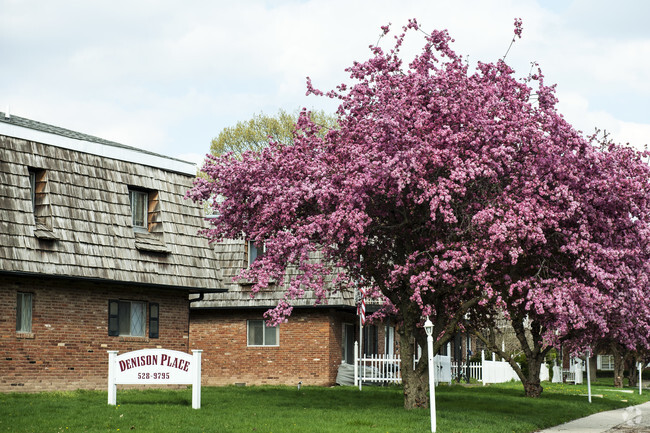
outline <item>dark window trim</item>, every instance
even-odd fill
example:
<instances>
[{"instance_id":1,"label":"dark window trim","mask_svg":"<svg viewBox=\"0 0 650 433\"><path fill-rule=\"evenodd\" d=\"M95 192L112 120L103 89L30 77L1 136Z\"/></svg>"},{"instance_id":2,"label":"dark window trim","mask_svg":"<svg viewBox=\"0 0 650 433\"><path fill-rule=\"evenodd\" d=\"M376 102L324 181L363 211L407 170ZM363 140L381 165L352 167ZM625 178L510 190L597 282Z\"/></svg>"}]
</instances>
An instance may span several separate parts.
<instances>
[{"instance_id":1,"label":"dark window trim","mask_svg":"<svg viewBox=\"0 0 650 433\"><path fill-rule=\"evenodd\" d=\"M108 318L108 335L111 336L130 337L135 338L144 338L147 333L146 330L146 321L144 325L145 329L142 335L132 335L120 334L120 317L119 312L120 308L120 304L128 303L131 304L135 303L144 304L146 309L147 303L146 301L128 300L123 299L119 300L109 299ZM111 314L112 309L117 312L115 314ZM144 314L146 318L146 310Z\"/></svg>"},{"instance_id":2,"label":"dark window trim","mask_svg":"<svg viewBox=\"0 0 650 433\"><path fill-rule=\"evenodd\" d=\"M108 336L119 336L119 300L109 300L108 317ZM111 314L114 305L115 314Z\"/></svg>"},{"instance_id":3,"label":"dark window trim","mask_svg":"<svg viewBox=\"0 0 650 433\"><path fill-rule=\"evenodd\" d=\"M160 310L159 303L149 303L149 338L159 338L159 320ZM153 314L155 308L156 314Z\"/></svg>"}]
</instances>

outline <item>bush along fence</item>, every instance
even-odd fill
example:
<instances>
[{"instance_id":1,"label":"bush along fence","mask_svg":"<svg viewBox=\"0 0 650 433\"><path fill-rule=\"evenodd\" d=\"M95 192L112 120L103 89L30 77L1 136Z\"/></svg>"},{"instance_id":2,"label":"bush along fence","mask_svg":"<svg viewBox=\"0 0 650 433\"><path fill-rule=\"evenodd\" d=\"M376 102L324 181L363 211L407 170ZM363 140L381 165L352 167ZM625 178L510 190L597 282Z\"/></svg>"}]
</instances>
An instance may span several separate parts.
<instances>
[{"instance_id":1,"label":"bush along fence","mask_svg":"<svg viewBox=\"0 0 650 433\"><path fill-rule=\"evenodd\" d=\"M508 362L496 360L494 356L492 360L486 360L482 351L482 362L461 363L451 360L450 356L436 355L434 359L435 383L451 383L455 381L463 381L467 383L473 380L484 384L508 382L512 380L519 382L519 378ZM399 354L389 355L365 355L359 356L358 343L355 343L354 385L361 387L363 383L388 384L401 383L401 360ZM541 380L549 380L550 376L548 367L544 364L541 368L540 376ZM579 368L574 367L571 372L579 370ZM418 363L420 359L414 359L414 363Z\"/></svg>"}]
</instances>

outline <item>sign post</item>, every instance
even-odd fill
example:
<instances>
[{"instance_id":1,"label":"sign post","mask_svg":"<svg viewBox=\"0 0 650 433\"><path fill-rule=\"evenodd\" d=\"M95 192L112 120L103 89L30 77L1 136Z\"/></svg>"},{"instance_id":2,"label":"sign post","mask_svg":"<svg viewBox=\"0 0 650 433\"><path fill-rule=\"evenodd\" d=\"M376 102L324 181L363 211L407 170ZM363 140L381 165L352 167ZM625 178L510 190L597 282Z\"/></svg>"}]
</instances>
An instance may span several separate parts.
<instances>
[{"instance_id":1,"label":"sign post","mask_svg":"<svg viewBox=\"0 0 650 433\"><path fill-rule=\"evenodd\" d=\"M192 376L192 409L200 409L201 405L201 358L202 350L192 350L193 354L194 362L194 370Z\"/></svg>"},{"instance_id":2,"label":"sign post","mask_svg":"<svg viewBox=\"0 0 650 433\"><path fill-rule=\"evenodd\" d=\"M108 405L116 405L117 384L134 384L138 385L153 384L161 385L172 384L181 384L192 385L192 407L200 410L201 400L201 350L193 350L191 355L184 352L162 349L144 349L118 355L118 351L108 351L109 356L108 377Z\"/></svg>"},{"instance_id":3,"label":"sign post","mask_svg":"<svg viewBox=\"0 0 650 433\"><path fill-rule=\"evenodd\" d=\"M108 383L108 405L116 405L116 394L117 390L116 375L115 367L116 363L115 361L118 351L108 351L109 357Z\"/></svg>"}]
</instances>

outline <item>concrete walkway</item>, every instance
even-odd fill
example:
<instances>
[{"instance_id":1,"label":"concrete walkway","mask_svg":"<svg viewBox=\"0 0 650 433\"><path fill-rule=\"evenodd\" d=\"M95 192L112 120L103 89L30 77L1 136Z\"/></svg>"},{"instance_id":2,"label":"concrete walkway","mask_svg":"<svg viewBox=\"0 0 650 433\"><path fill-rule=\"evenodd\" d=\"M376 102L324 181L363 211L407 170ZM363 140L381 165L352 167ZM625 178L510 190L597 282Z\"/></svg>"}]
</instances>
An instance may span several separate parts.
<instances>
[{"instance_id":1,"label":"concrete walkway","mask_svg":"<svg viewBox=\"0 0 650 433\"><path fill-rule=\"evenodd\" d=\"M569 422L564 424L540 431L539 433L556 433L560 432L583 433L612 433L616 432L627 433L650 433L650 401L640 405L628 407L628 408L602 412Z\"/></svg>"}]
</instances>

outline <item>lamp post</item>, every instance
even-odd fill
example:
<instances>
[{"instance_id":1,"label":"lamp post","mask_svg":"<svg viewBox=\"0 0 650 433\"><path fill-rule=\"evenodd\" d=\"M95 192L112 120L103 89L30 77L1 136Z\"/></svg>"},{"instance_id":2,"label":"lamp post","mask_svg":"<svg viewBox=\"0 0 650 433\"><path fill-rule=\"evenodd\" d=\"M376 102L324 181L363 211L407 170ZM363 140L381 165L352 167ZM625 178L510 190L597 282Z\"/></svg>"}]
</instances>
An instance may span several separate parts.
<instances>
[{"instance_id":1,"label":"lamp post","mask_svg":"<svg viewBox=\"0 0 650 433\"><path fill-rule=\"evenodd\" d=\"M587 377L588 395L588 399L589 403L592 403L591 387L590 372L590 365L591 350L587 348L586 357L586 367Z\"/></svg>"},{"instance_id":2,"label":"lamp post","mask_svg":"<svg viewBox=\"0 0 650 433\"><path fill-rule=\"evenodd\" d=\"M433 351L433 339L432 335L433 329L433 324L427 315L427 319L424 325L424 328L427 335L428 363L429 378L430 400L431 431L435 433L436 429L435 386Z\"/></svg>"}]
</instances>

